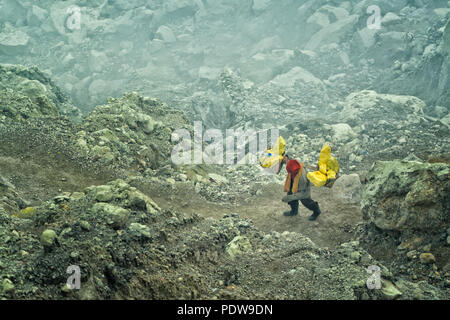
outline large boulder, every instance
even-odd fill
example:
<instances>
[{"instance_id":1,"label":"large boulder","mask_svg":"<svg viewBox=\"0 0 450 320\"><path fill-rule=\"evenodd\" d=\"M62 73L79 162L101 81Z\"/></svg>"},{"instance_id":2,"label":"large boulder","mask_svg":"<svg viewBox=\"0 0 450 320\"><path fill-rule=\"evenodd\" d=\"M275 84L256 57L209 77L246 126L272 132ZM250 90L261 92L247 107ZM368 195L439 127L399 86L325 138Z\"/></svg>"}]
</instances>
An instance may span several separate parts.
<instances>
[{"instance_id":1,"label":"large boulder","mask_svg":"<svg viewBox=\"0 0 450 320\"><path fill-rule=\"evenodd\" d=\"M349 125L345 123L340 123L332 125L331 126L333 133L333 137L336 141L345 142L351 139L356 137L355 133Z\"/></svg>"},{"instance_id":2,"label":"large boulder","mask_svg":"<svg viewBox=\"0 0 450 320\"><path fill-rule=\"evenodd\" d=\"M450 127L450 113L448 114L444 117L441 120L441 122Z\"/></svg>"},{"instance_id":3,"label":"large boulder","mask_svg":"<svg viewBox=\"0 0 450 320\"><path fill-rule=\"evenodd\" d=\"M104 52L97 51L93 49L90 53L88 60L89 68L92 72L102 72L105 67L109 64L108 58Z\"/></svg>"},{"instance_id":4,"label":"large boulder","mask_svg":"<svg viewBox=\"0 0 450 320\"><path fill-rule=\"evenodd\" d=\"M272 80L271 84L277 85L281 87L293 87L297 81L307 83L311 83L319 86L323 86L322 81L316 77L310 72L301 67L297 66L292 69L286 73L279 75Z\"/></svg>"},{"instance_id":5,"label":"large boulder","mask_svg":"<svg viewBox=\"0 0 450 320\"><path fill-rule=\"evenodd\" d=\"M28 46L30 38L26 33L21 30L14 28L7 23L5 28L0 34L0 54L11 55L17 55L26 53L25 49L26 50Z\"/></svg>"},{"instance_id":6,"label":"large boulder","mask_svg":"<svg viewBox=\"0 0 450 320\"><path fill-rule=\"evenodd\" d=\"M80 110L71 103L71 102L53 82L49 77L36 67L29 68L18 65L0 65L0 102L0 112L3 117L18 120L46 116L56 116L60 114L68 116L75 121L80 120L81 116Z\"/></svg>"},{"instance_id":7,"label":"large boulder","mask_svg":"<svg viewBox=\"0 0 450 320\"><path fill-rule=\"evenodd\" d=\"M114 228L118 229L122 227L126 223L129 216L129 211L126 209L107 203L100 202L93 205L92 211L94 215L102 215L107 224Z\"/></svg>"},{"instance_id":8,"label":"large boulder","mask_svg":"<svg viewBox=\"0 0 450 320\"><path fill-rule=\"evenodd\" d=\"M0 21L5 22L15 23L16 21L25 15L26 15L26 10L23 5L19 3L23 1L12 0L9 0L5 1L1 1L0 4L1 9L0 12Z\"/></svg>"},{"instance_id":9,"label":"large boulder","mask_svg":"<svg viewBox=\"0 0 450 320\"><path fill-rule=\"evenodd\" d=\"M365 49L370 48L375 45L376 41L375 37L379 30L375 29L370 29L366 27L365 27L354 34L353 39L356 49L357 50L361 50L361 48Z\"/></svg>"},{"instance_id":10,"label":"large boulder","mask_svg":"<svg viewBox=\"0 0 450 320\"><path fill-rule=\"evenodd\" d=\"M47 19L49 15L48 11L38 6L34 5L33 4L29 10L28 9L27 15L27 19L28 25L37 27L38 26L39 26Z\"/></svg>"},{"instance_id":11,"label":"large boulder","mask_svg":"<svg viewBox=\"0 0 450 320\"><path fill-rule=\"evenodd\" d=\"M200 79L213 80L217 80L220 75L221 69L217 68L210 67L206 66L201 66L198 71L198 76Z\"/></svg>"},{"instance_id":12,"label":"large boulder","mask_svg":"<svg viewBox=\"0 0 450 320\"><path fill-rule=\"evenodd\" d=\"M413 161L396 161L379 161L375 163L367 176L367 182L362 191L361 200L361 207L364 219L375 224L379 228L385 230L409 231L414 230L432 233L439 233L445 231L445 226L449 219L450 205L450 165L442 163L424 163Z\"/></svg>"},{"instance_id":13,"label":"large boulder","mask_svg":"<svg viewBox=\"0 0 450 320\"><path fill-rule=\"evenodd\" d=\"M351 15L340 19L335 22L328 25L313 35L304 48L307 50L311 50L313 51L319 49L321 46L333 43L340 43L343 37L347 35L352 32L360 16L355 15Z\"/></svg>"},{"instance_id":14,"label":"large boulder","mask_svg":"<svg viewBox=\"0 0 450 320\"><path fill-rule=\"evenodd\" d=\"M155 38L163 41L169 43L175 42L176 41L176 37L174 33L170 27L166 26L160 26L156 32L155 34Z\"/></svg>"},{"instance_id":15,"label":"large boulder","mask_svg":"<svg viewBox=\"0 0 450 320\"><path fill-rule=\"evenodd\" d=\"M259 11L263 11L267 9L269 7L271 0L253 0L253 4L252 9L258 12Z\"/></svg>"},{"instance_id":16,"label":"large boulder","mask_svg":"<svg viewBox=\"0 0 450 320\"><path fill-rule=\"evenodd\" d=\"M349 95L344 102L344 106L338 117L341 120L348 123L352 126L358 123L363 122L373 123L381 119L387 119L390 121L397 121L399 125L403 122L411 122L416 123L419 121L419 117L423 115L423 111L426 106L424 102L418 98L411 96L406 96L386 94L379 94L375 91L365 90L364 91L356 92Z\"/></svg>"},{"instance_id":17,"label":"large boulder","mask_svg":"<svg viewBox=\"0 0 450 320\"><path fill-rule=\"evenodd\" d=\"M264 83L274 78L274 76L281 72L289 69L294 63L295 54L294 50L284 49L275 49L266 53L260 52L256 53L242 63L240 67L241 71L252 81L256 83Z\"/></svg>"},{"instance_id":18,"label":"large boulder","mask_svg":"<svg viewBox=\"0 0 450 320\"><path fill-rule=\"evenodd\" d=\"M252 250L252 247L250 241L244 236L236 236L231 242L227 244L225 252L230 256L231 259L236 259L236 257Z\"/></svg>"},{"instance_id":19,"label":"large boulder","mask_svg":"<svg viewBox=\"0 0 450 320\"><path fill-rule=\"evenodd\" d=\"M134 164L144 168L156 168L163 162L170 158L170 154L175 143L170 141L172 130L190 127L184 113L170 108L159 100L143 97L134 92L126 94L118 99L111 98L106 105L98 106L90 113L86 117L78 129L78 138L75 145L82 153L90 155L103 163L127 167Z\"/></svg>"},{"instance_id":20,"label":"large boulder","mask_svg":"<svg viewBox=\"0 0 450 320\"><path fill-rule=\"evenodd\" d=\"M8 180L8 179L0 175L0 211L3 211L8 214L13 214L18 213L21 208L25 206L25 202L20 198L14 186Z\"/></svg>"},{"instance_id":21,"label":"large boulder","mask_svg":"<svg viewBox=\"0 0 450 320\"><path fill-rule=\"evenodd\" d=\"M355 203L355 204L360 202L360 198L361 184L359 175L354 173L355 174L344 175L340 176L333 185L332 190L334 197L342 201L349 203Z\"/></svg>"}]
</instances>

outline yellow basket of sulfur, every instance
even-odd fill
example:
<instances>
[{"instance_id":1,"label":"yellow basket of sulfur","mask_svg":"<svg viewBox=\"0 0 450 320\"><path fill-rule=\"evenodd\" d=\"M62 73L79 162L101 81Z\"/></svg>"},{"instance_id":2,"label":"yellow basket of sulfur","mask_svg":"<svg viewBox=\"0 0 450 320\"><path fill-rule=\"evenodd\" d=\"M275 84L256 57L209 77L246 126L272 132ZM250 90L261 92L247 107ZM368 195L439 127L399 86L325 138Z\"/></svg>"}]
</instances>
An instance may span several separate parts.
<instances>
[{"instance_id":1,"label":"yellow basket of sulfur","mask_svg":"<svg viewBox=\"0 0 450 320\"><path fill-rule=\"evenodd\" d=\"M339 164L336 158L331 155L331 147L328 145L324 145L320 153L318 167L319 171L309 172L306 177L317 187L323 187L321 186L332 187L339 171Z\"/></svg>"},{"instance_id":2,"label":"yellow basket of sulfur","mask_svg":"<svg viewBox=\"0 0 450 320\"><path fill-rule=\"evenodd\" d=\"M270 168L280 163L283 158L283 153L284 155L286 143L283 137L279 136L275 145L271 148L266 150L264 154L259 160L261 167L266 168Z\"/></svg>"}]
</instances>

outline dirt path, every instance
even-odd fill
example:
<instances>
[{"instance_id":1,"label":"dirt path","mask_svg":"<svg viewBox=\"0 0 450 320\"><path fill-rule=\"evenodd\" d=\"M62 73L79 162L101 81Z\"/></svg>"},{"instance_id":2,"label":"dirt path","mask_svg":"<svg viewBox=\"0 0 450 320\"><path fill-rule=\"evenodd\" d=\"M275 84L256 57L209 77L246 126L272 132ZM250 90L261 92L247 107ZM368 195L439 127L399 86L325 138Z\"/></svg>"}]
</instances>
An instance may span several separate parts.
<instances>
[{"instance_id":1,"label":"dirt path","mask_svg":"<svg viewBox=\"0 0 450 320\"><path fill-rule=\"evenodd\" d=\"M161 208L176 210L187 213L196 213L204 217L220 218L227 214L236 213L242 218L246 218L252 221L256 227L265 232L275 231L280 232L288 231L300 233L308 237L321 247L333 247L343 242L349 241L353 235L349 231L362 219L359 206L344 203L334 198L330 189L326 188L312 188L312 198L319 202L322 213L316 221L312 222L307 220L311 212L300 204L298 216L286 217L281 214L290 207L281 201L284 194L281 185L273 184L266 185L262 190L262 194L250 198L238 200L237 204L214 203L206 201L197 194L189 183L185 184L179 183L173 188L165 188L158 185L135 185L142 191L154 199ZM82 191L86 186L104 184L113 179L112 177L98 176L81 171L75 166L70 166L67 162L52 158L44 157L20 157L0 156L0 174L13 183L21 196L29 201L31 205L38 205L43 201L48 200L62 192Z\"/></svg>"},{"instance_id":2,"label":"dirt path","mask_svg":"<svg viewBox=\"0 0 450 320\"><path fill-rule=\"evenodd\" d=\"M168 193L162 190L158 192L153 190L148 193L162 208L182 211L188 213L196 213L205 217L221 218L226 214L237 213L242 218L248 218L261 230L267 232L275 231L282 232L287 231L300 233L310 238L319 246L331 248L352 239L351 229L362 219L359 205L348 204L334 198L331 189L325 188L312 188L312 198L319 202L322 213L316 221L312 222L307 219L312 213L300 204L298 216L288 217L283 216L283 212L290 209L288 205L280 201L284 194L281 185L271 184L264 187L261 195L252 197L246 202L241 202L236 205L211 203L202 199L196 194L187 190L177 190L173 193L178 195L169 200L163 195Z\"/></svg>"},{"instance_id":3,"label":"dirt path","mask_svg":"<svg viewBox=\"0 0 450 320\"><path fill-rule=\"evenodd\" d=\"M65 162L54 159L39 157L22 157L0 156L0 175L4 177L15 186L16 190L20 196L29 201L29 205L34 206L39 205L42 201L46 201L63 192L81 192L87 187L93 185L98 185L106 183L112 179L111 177L99 175L95 175L81 170L69 162Z\"/></svg>"}]
</instances>

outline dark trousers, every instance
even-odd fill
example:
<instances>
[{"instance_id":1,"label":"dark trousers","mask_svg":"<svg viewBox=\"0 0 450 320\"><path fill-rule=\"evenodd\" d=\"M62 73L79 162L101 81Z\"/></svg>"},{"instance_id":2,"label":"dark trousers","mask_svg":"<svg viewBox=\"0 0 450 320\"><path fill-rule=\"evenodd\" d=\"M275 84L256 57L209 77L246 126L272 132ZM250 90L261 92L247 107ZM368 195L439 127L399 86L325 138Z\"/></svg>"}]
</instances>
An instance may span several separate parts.
<instances>
[{"instance_id":1,"label":"dark trousers","mask_svg":"<svg viewBox=\"0 0 450 320\"><path fill-rule=\"evenodd\" d=\"M310 198L305 198L307 199L301 199L300 201L304 207L314 212L314 213L319 212L319 207L318 202L315 201ZM300 200L289 201L288 203L291 207L292 212L298 212L298 208L299 204L298 201ZM288 195L292 194L292 183L291 181L290 191L289 189Z\"/></svg>"}]
</instances>

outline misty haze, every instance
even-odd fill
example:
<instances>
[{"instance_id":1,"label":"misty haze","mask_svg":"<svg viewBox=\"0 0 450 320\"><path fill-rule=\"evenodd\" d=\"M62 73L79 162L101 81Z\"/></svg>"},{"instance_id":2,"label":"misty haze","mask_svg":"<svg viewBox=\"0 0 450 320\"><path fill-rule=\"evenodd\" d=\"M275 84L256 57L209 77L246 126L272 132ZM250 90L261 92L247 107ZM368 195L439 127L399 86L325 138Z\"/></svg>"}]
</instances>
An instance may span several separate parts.
<instances>
[{"instance_id":1,"label":"misty haze","mask_svg":"<svg viewBox=\"0 0 450 320\"><path fill-rule=\"evenodd\" d=\"M450 0L93 0L0 0L0 300L108 300L112 299L173 300L450 300ZM228 306L226 312L268 312L269 306L254 305L246 310ZM178 315L209 312L180 306Z\"/></svg>"}]
</instances>

